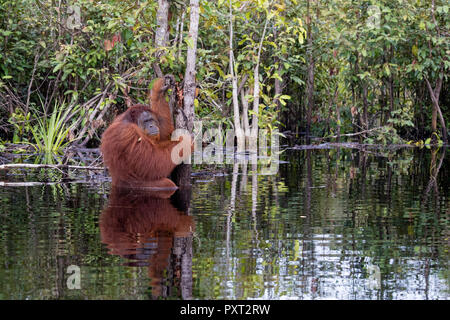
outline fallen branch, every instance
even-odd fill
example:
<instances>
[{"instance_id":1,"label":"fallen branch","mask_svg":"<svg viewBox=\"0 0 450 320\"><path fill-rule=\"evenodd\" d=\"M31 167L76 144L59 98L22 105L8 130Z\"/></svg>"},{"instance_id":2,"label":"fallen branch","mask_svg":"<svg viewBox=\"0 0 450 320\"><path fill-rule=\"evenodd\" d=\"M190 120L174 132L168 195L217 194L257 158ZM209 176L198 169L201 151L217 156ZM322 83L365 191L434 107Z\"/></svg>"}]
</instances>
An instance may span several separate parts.
<instances>
[{"instance_id":1,"label":"fallen branch","mask_svg":"<svg viewBox=\"0 0 450 320\"><path fill-rule=\"evenodd\" d=\"M5 170L17 168L25 168L34 169L39 168L58 169L72 169L93 170L105 170L105 168L103 167L80 166L66 165L60 165L40 164L7 164L3 165L0 165L0 170Z\"/></svg>"},{"instance_id":2,"label":"fallen branch","mask_svg":"<svg viewBox=\"0 0 450 320\"><path fill-rule=\"evenodd\" d=\"M369 132L378 130L384 128L382 127L377 127L372 129L364 130L359 132L346 134L341 134L339 135L341 137L346 136L348 137L355 136L367 133ZM338 135L334 135L336 136L330 136L322 138L323 139L329 139L337 138L338 136Z\"/></svg>"},{"instance_id":3,"label":"fallen branch","mask_svg":"<svg viewBox=\"0 0 450 320\"><path fill-rule=\"evenodd\" d=\"M0 181L0 186L5 187L28 187L32 186L49 185L54 185L59 183L55 182L4 182Z\"/></svg>"},{"instance_id":4,"label":"fallen branch","mask_svg":"<svg viewBox=\"0 0 450 320\"><path fill-rule=\"evenodd\" d=\"M46 182L39 182L35 181L25 182L6 182L0 181L0 187L32 187L39 186L56 185L77 184L84 183L82 184L87 184L96 185L96 184L95 182L87 180L76 180L68 182L66 181ZM98 182L97 184L100 183L102 182Z\"/></svg>"},{"instance_id":5,"label":"fallen branch","mask_svg":"<svg viewBox=\"0 0 450 320\"><path fill-rule=\"evenodd\" d=\"M412 148L416 147L415 145L403 144L379 145L381 144L362 144L350 142L346 143L326 143L315 145L297 145L286 149L299 150L309 150L322 149L345 148L356 149L364 151L371 149L382 149L393 150L401 148Z\"/></svg>"}]
</instances>

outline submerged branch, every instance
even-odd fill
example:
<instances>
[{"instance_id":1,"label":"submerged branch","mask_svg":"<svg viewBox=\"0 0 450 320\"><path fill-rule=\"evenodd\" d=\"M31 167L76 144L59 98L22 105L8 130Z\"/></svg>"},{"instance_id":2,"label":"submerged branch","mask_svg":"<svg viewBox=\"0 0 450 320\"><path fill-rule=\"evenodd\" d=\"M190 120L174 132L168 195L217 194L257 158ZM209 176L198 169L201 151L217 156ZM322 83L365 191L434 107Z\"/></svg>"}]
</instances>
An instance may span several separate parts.
<instances>
[{"instance_id":1,"label":"submerged branch","mask_svg":"<svg viewBox=\"0 0 450 320\"><path fill-rule=\"evenodd\" d=\"M5 165L0 165L0 170L5 170L17 168L23 168L34 169L39 168L58 169L72 169L93 170L105 170L105 168L103 167L81 166L67 165L63 165L37 164L3 164Z\"/></svg>"},{"instance_id":2,"label":"submerged branch","mask_svg":"<svg viewBox=\"0 0 450 320\"><path fill-rule=\"evenodd\" d=\"M54 185L58 183L56 182L4 182L0 181L0 186L9 187L28 187L46 185Z\"/></svg>"}]
</instances>

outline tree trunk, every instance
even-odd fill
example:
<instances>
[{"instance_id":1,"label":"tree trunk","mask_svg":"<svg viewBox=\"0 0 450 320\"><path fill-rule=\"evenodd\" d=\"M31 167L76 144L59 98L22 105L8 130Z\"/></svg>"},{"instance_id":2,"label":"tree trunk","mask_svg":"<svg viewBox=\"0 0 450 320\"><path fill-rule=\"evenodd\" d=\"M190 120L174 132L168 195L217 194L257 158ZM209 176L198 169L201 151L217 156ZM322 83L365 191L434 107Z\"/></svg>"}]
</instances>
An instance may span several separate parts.
<instances>
[{"instance_id":1,"label":"tree trunk","mask_svg":"<svg viewBox=\"0 0 450 320\"><path fill-rule=\"evenodd\" d=\"M245 138L243 130L241 125L239 108L237 76L236 76L234 68L233 40L233 19L232 4L231 0L229 2L229 21L230 25L229 34L229 57L230 73L232 81L232 98L234 118L234 125L235 133L237 141L237 152L241 152L245 150Z\"/></svg>"},{"instance_id":2,"label":"tree trunk","mask_svg":"<svg viewBox=\"0 0 450 320\"><path fill-rule=\"evenodd\" d=\"M439 118L441 125L443 141L447 144L448 143L447 130L445 123L445 120L442 114L439 104L439 98L444 76L444 62L442 61L441 63L439 75L436 81L434 89L433 89L427 76L424 77L430 94L433 106L432 109L432 129L433 133L437 132L437 115ZM432 0L431 7L431 14L432 20L435 26L438 39L441 37L441 33L438 22L437 23L435 12L436 7L435 0ZM429 41L430 51L430 57L431 55L431 41ZM435 135L433 135L431 139L435 140ZM437 48L433 48L436 50Z\"/></svg>"},{"instance_id":3,"label":"tree trunk","mask_svg":"<svg viewBox=\"0 0 450 320\"><path fill-rule=\"evenodd\" d=\"M279 96L281 96L283 87L282 86L283 80L282 80L277 77L274 81L274 91L275 97L274 102L276 106L276 110L278 111L281 109L281 105L280 101ZM282 66L282 62L280 58L279 57L275 57L275 63L278 64L277 73L279 77L283 77L281 76ZM276 29L273 36L275 40L274 41L278 40L279 33ZM285 55L282 56L285 58Z\"/></svg>"},{"instance_id":4,"label":"tree trunk","mask_svg":"<svg viewBox=\"0 0 450 320\"><path fill-rule=\"evenodd\" d=\"M433 100L432 102L432 110L431 123L431 127L432 133L437 133L437 106Z\"/></svg>"},{"instance_id":5,"label":"tree trunk","mask_svg":"<svg viewBox=\"0 0 450 320\"><path fill-rule=\"evenodd\" d=\"M432 100L432 131L437 133L437 117L438 115L441 124L443 141L447 144L448 143L447 130L444 117L443 116L439 104L439 98L443 80L443 74L442 72L436 82L435 89L433 89L427 77L425 76L426 83ZM443 70L443 65L440 69Z\"/></svg>"},{"instance_id":6,"label":"tree trunk","mask_svg":"<svg viewBox=\"0 0 450 320\"><path fill-rule=\"evenodd\" d=\"M162 47L166 46L167 40L167 34L169 22L168 23L169 9L169 0L158 0L158 7L156 19L157 24L157 28L155 34L155 43L156 47Z\"/></svg>"},{"instance_id":7,"label":"tree trunk","mask_svg":"<svg viewBox=\"0 0 450 320\"><path fill-rule=\"evenodd\" d=\"M264 41L269 19L267 16L266 19L262 35L259 44L257 58L254 70L254 81L253 104L253 111L251 128L250 143L249 143L251 151L257 152L257 144L259 124L259 109L260 93L259 70L261 54L263 42Z\"/></svg>"},{"instance_id":8,"label":"tree trunk","mask_svg":"<svg viewBox=\"0 0 450 320\"><path fill-rule=\"evenodd\" d=\"M169 0L158 0L158 8L156 17L157 27L155 33L155 47L160 48L166 46L168 38L168 29L169 23L168 19L169 15L169 6L170 8ZM155 62L153 65L154 70L158 78L159 77L163 77L163 74L160 68L159 62ZM160 58L162 54L162 51L158 51L156 54L156 58Z\"/></svg>"},{"instance_id":9,"label":"tree trunk","mask_svg":"<svg viewBox=\"0 0 450 320\"><path fill-rule=\"evenodd\" d=\"M385 125L386 122L388 118L386 113L387 105L386 83L386 80L383 76L380 89L380 92L381 90L379 100L381 112L380 115L380 126Z\"/></svg>"},{"instance_id":10,"label":"tree trunk","mask_svg":"<svg viewBox=\"0 0 450 320\"><path fill-rule=\"evenodd\" d=\"M392 112L394 111L394 102L395 104L394 95L394 81L393 74L391 71L389 78L389 100L390 104L389 105L389 114L388 118L389 120L392 116ZM392 59L394 54L393 51L393 47L391 44L390 49L390 59Z\"/></svg>"},{"instance_id":11,"label":"tree trunk","mask_svg":"<svg viewBox=\"0 0 450 320\"><path fill-rule=\"evenodd\" d=\"M192 46L188 46L187 52L186 67L184 79L184 86L183 90L184 96L184 108L186 119L183 117L177 117L177 127L180 128L186 129L191 133L193 129L194 119L194 104L196 88L196 57L199 21L199 0L190 0L190 22L188 38L191 40Z\"/></svg>"},{"instance_id":12,"label":"tree trunk","mask_svg":"<svg viewBox=\"0 0 450 320\"><path fill-rule=\"evenodd\" d=\"M192 133L193 131L195 110L194 105L196 86L195 76L196 74L196 56L199 19L199 0L190 0L190 18L189 33L188 37L190 38L192 45L188 47L187 53L186 66L183 91L184 94L183 105L184 110L178 113L176 117L176 128L181 129L185 129ZM180 164L174 171L172 175L175 183L181 188L190 188L191 164Z\"/></svg>"},{"instance_id":13,"label":"tree trunk","mask_svg":"<svg viewBox=\"0 0 450 320\"><path fill-rule=\"evenodd\" d=\"M368 130L369 129L368 116L368 99L367 101L368 92L367 83L363 82L362 84L363 106L363 117L362 121L364 130Z\"/></svg>"},{"instance_id":14,"label":"tree trunk","mask_svg":"<svg viewBox=\"0 0 450 320\"><path fill-rule=\"evenodd\" d=\"M308 65L307 70L307 75L306 92L307 96L306 125L306 143L309 144L310 142L311 120L312 118L312 113L314 106L314 73L315 63L313 55L313 51L312 46L313 46L312 27L312 23L310 11L310 4L311 0L307 0L307 39L308 37L307 46L307 61Z\"/></svg>"},{"instance_id":15,"label":"tree trunk","mask_svg":"<svg viewBox=\"0 0 450 320\"><path fill-rule=\"evenodd\" d=\"M245 97L248 93L249 89L244 87L241 91L242 114L243 115L242 120L242 127L244 128L244 132L246 139L249 139L250 135L250 129L248 115L248 106L249 108L248 99Z\"/></svg>"},{"instance_id":16,"label":"tree trunk","mask_svg":"<svg viewBox=\"0 0 450 320\"><path fill-rule=\"evenodd\" d=\"M279 97L280 96L282 95L282 88L283 90L282 84L282 80L276 78L274 82L274 93L277 98L275 99L276 109L279 111L281 107L281 105ZM279 76L282 69L281 62L279 62L280 64L278 68L278 74Z\"/></svg>"},{"instance_id":17,"label":"tree trunk","mask_svg":"<svg viewBox=\"0 0 450 320\"><path fill-rule=\"evenodd\" d=\"M338 84L336 84L336 86L334 96L334 104L336 104L336 111L337 129L337 140L335 141L339 142L340 141L341 129L341 123L340 112L339 103L337 102L338 92Z\"/></svg>"}]
</instances>

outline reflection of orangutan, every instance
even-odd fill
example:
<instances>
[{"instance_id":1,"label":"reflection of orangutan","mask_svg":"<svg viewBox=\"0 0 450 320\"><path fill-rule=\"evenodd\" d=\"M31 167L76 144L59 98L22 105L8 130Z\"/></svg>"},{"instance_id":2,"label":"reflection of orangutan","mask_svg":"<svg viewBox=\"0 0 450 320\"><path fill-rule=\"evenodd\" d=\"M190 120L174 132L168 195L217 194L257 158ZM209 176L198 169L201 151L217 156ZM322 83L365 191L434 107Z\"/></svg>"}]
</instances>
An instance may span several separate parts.
<instances>
[{"instance_id":1,"label":"reflection of orangutan","mask_svg":"<svg viewBox=\"0 0 450 320\"><path fill-rule=\"evenodd\" d=\"M127 187L144 187L156 189L164 188L177 189L176 185L170 180L167 177L179 163L173 162L180 160L183 155L182 137L177 141L160 141L160 123L156 114L144 105L136 105L131 107L125 112L117 117L114 121L103 134L102 138L101 149L105 164L108 168L112 179L112 184L116 186ZM172 151L179 143L179 159L172 159Z\"/></svg>"},{"instance_id":2,"label":"reflection of orangutan","mask_svg":"<svg viewBox=\"0 0 450 320\"><path fill-rule=\"evenodd\" d=\"M168 195L161 195L155 191L150 197L148 192L136 192L136 190L112 188L108 206L102 213L100 217L100 229L102 242L107 244L110 254L119 255L125 258L134 260L126 265L137 266L148 266L148 272L151 282L152 294L154 298L164 295L168 295L167 291L163 291L164 287L170 282L169 290L174 286L186 285L181 275L182 271L186 274L190 271L182 269L181 259L191 259L191 242L194 225L193 218L175 208L170 199L162 199Z\"/></svg>"}]
</instances>

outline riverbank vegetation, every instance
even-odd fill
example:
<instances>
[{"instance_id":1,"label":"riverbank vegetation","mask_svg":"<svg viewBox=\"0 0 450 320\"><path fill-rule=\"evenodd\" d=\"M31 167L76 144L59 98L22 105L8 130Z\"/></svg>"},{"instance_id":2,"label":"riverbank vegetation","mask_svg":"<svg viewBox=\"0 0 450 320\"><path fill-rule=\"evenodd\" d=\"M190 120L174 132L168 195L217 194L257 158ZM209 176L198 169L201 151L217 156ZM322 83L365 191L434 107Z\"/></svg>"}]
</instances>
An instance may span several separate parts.
<instances>
[{"instance_id":1,"label":"riverbank vegetation","mask_svg":"<svg viewBox=\"0 0 450 320\"><path fill-rule=\"evenodd\" d=\"M259 128L270 129L278 128L291 143L323 141L353 141L372 144L442 144L448 142L448 122L450 118L450 85L448 75L450 67L449 6L445 0L326 0L231 0L203 1L199 5L196 69L195 119L203 121L203 128L216 127L242 129L248 136ZM91 148L97 147L102 133L115 115L124 111L131 103L146 102L153 79L164 74L173 74L177 82L182 83L185 76L188 49L195 47L188 29L193 20L189 1L92 1L2 0L0 4L0 152L12 145L22 146L15 151L57 153L72 145ZM172 94L180 99L184 92L180 89Z\"/></svg>"}]
</instances>

